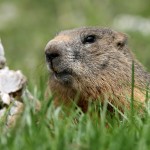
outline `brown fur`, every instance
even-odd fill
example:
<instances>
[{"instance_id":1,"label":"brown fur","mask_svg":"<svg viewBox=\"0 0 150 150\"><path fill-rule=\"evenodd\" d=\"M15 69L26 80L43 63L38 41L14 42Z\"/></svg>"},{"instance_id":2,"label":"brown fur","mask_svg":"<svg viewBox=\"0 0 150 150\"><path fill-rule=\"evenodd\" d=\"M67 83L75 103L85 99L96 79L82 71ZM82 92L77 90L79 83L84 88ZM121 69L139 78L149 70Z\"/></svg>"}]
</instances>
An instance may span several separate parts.
<instances>
[{"instance_id":1,"label":"brown fur","mask_svg":"<svg viewBox=\"0 0 150 150\"><path fill-rule=\"evenodd\" d=\"M123 107L130 108L131 86L132 67L132 63L134 60L135 67L135 71L134 75L135 77L134 100L143 103L145 99L145 93L143 92L146 87L146 83L150 83L150 74L145 71L142 65L138 62L129 49L127 45L127 38L125 34L106 28L85 27L71 30L64 31L60 33L52 40L47 44L45 51L47 59L48 68L50 69L51 74L49 82L49 88L55 96L55 104L57 105L64 104L68 107L78 94L78 100L77 104L85 113L87 110L89 100L90 101L100 100L102 103L107 100L122 111ZM95 39L94 43L84 43L83 40L89 35L94 35Z\"/></svg>"}]
</instances>

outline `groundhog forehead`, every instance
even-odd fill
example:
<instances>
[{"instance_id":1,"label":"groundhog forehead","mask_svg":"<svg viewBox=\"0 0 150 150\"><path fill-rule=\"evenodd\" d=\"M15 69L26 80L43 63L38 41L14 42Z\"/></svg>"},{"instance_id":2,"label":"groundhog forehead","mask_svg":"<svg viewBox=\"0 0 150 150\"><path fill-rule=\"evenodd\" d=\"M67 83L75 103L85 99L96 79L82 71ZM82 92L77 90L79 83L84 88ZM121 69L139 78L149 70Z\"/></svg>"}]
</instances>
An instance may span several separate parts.
<instances>
[{"instance_id":1,"label":"groundhog forehead","mask_svg":"<svg viewBox=\"0 0 150 150\"><path fill-rule=\"evenodd\" d=\"M74 33L78 34L82 32L87 33L85 32L89 33L87 32L93 33L91 32L98 33L99 32L104 34L105 33L112 33L113 30L109 28L95 27L82 27L78 28L72 29L62 31L58 33L58 35L61 34L74 34Z\"/></svg>"},{"instance_id":2,"label":"groundhog forehead","mask_svg":"<svg viewBox=\"0 0 150 150\"><path fill-rule=\"evenodd\" d=\"M77 36L78 38L78 36L82 36L82 34L86 35L87 34L92 34L90 35L94 34L98 34L100 37L100 35L103 36L105 34L112 34L113 32L111 29L107 28L90 27L89 27L80 27L82 28L77 28L63 31L59 32L53 40L54 41L64 41L68 42L66 41L70 42L68 41L71 40Z\"/></svg>"}]
</instances>

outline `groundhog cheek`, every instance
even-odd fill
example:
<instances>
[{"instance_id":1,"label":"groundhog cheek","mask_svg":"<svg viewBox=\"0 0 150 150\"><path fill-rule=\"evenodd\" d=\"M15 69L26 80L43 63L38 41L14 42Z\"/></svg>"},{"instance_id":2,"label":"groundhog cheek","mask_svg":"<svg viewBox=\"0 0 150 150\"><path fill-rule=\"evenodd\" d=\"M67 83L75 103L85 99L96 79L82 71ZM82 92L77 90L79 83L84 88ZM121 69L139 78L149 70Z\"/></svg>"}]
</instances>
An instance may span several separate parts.
<instances>
[{"instance_id":1,"label":"groundhog cheek","mask_svg":"<svg viewBox=\"0 0 150 150\"><path fill-rule=\"evenodd\" d=\"M81 62L76 62L73 66L72 64L72 68L75 73L81 75L79 74L83 75L86 69L86 66L85 65L80 63Z\"/></svg>"}]
</instances>

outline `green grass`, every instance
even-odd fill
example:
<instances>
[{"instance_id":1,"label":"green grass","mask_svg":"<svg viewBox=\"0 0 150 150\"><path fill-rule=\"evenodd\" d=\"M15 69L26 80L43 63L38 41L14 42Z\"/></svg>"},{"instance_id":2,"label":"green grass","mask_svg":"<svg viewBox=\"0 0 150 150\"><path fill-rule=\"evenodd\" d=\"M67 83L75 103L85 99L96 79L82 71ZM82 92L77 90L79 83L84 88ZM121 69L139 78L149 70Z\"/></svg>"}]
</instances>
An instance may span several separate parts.
<instances>
[{"instance_id":1,"label":"green grass","mask_svg":"<svg viewBox=\"0 0 150 150\"><path fill-rule=\"evenodd\" d=\"M131 105L131 110L125 109L124 113L120 112L115 106L111 105L114 109L113 113L108 111L107 107L110 103L106 101L102 106L100 101L93 103L89 103L88 113L84 113L77 107L75 103L69 108L65 108L61 106L55 109L53 101L53 96L46 100L44 96L45 86L44 87L45 79L41 78L39 84L41 85L41 89L34 90L34 96L41 100L42 109L36 113L33 105L26 98L24 101L26 107L21 117L17 122L16 126L8 130L5 130L5 125L4 120L1 124L0 131L0 149L4 149L19 150L25 149L48 150L46 149L55 150L107 150L105 149L114 150L150 150L150 117L149 104L147 100L149 97L149 90L147 87L145 96L146 100L145 102L146 108L141 115L134 107L134 66L133 62L132 69L132 78Z\"/></svg>"},{"instance_id":2,"label":"green grass","mask_svg":"<svg viewBox=\"0 0 150 150\"><path fill-rule=\"evenodd\" d=\"M100 0L78 0L74 1L64 0L41 0L43 1L35 0L13 0L0 0L0 18L1 20L2 8L8 4L13 5L17 10L17 16L5 23L3 27L1 26L4 21L0 20L0 36L4 45L7 59L7 63L10 68L16 70L21 69L28 79L28 87L33 94L42 102L42 110L36 114L27 100L24 113L18 122L16 128L6 132L2 132L3 126L3 122L0 122L0 149L15 150L29 149L34 150L56 149L61 150L65 149L72 150L97 150L101 149L108 150L128 150L132 149L139 150L150 150L150 125L149 96L148 87L145 96L147 106L145 114L141 117L133 108L132 111L126 110L124 114L120 114L117 109L112 117L106 110L107 103L103 107L97 103L97 107L91 106L86 114L83 114L78 108L77 110L71 109L69 115L62 108L54 109L53 98L51 98L47 101L45 100L44 95L45 89L47 84L48 74L46 70L44 56L44 48L47 42L60 30L82 26L104 26L111 27L115 17L121 14L139 15L148 18L150 14L149 10L150 0L134 0L132 1L128 0L124 1L118 0L108 0L104 1ZM129 44L139 60L150 70L150 42L149 44L150 35L145 36L138 32L126 32L129 36ZM98 109L100 113L94 113ZM132 83L132 92L133 92L134 87ZM132 93L131 102L134 98ZM10 10L9 8L4 14Z\"/></svg>"},{"instance_id":3,"label":"green grass","mask_svg":"<svg viewBox=\"0 0 150 150\"><path fill-rule=\"evenodd\" d=\"M26 106L24 112L22 116L18 121L16 127L6 132L2 132L2 127L1 125L0 145L0 149L9 149L14 150L27 149L46 150L44 149L61 150L97 150L101 149L103 150L107 149L112 150L126 150L130 149L141 150L146 150L150 149L150 114L147 110L144 115L140 116L139 114L135 112L131 114L129 110L125 111L124 115L120 115L117 108L113 116L107 110L107 102L102 107L100 103L94 105L90 105L87 113L82 113L80 109L68 108L67 112L61 107L55 109L53 103L53 96L47 101L42 101L42 108L40 112L35 113L34 110L28 102L28 100L25 101ZM42 94L37 98L43 99ZM35 93L36 97L39 93Z\"/></svg>"}]
</instances>

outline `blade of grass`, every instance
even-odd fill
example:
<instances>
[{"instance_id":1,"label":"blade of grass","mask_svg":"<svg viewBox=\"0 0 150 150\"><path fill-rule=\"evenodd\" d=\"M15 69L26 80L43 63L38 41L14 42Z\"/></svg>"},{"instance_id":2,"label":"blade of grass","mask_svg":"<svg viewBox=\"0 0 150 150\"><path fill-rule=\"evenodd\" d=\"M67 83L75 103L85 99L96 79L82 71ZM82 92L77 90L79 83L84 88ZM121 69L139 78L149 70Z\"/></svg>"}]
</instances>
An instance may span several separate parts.
<instances>
[{"instance_id":1,"label":"blade of grass","mask_svg":"<svg viewBox=\"0 0 150 150\"><path fill-rule=\"evenodd\" d=\"M135 72L134 67L134 61L132 61L132 73L131 86L131 101L130 105L131 109L131 118L134 114L134 86L135 82L134 77L134 70Z\"/></svg>"}]
</instances>

